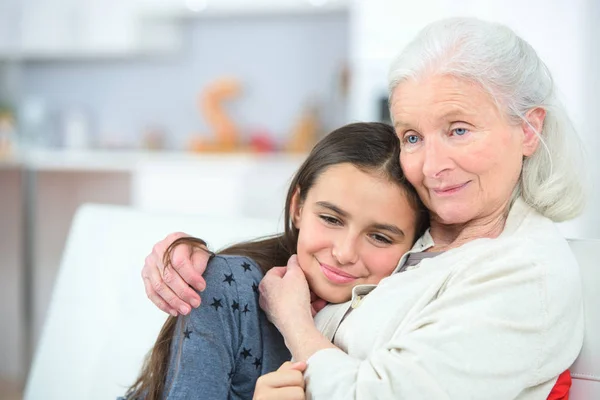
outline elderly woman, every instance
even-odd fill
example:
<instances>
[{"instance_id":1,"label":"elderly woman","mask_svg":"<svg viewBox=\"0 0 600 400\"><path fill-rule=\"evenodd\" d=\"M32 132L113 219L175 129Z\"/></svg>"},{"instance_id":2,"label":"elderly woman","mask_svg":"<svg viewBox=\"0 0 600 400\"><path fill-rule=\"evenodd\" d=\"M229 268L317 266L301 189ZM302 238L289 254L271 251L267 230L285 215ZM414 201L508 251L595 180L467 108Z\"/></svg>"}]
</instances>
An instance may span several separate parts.
<instances>
[{"instance_id":1,"label":"elderly woman","mask_svg":"<svg viewBox=\"0 0 600 400\"><path fill-rule=\"evenodd\" d=\"M295 360L306 361L306 394L312 399L546 399L558 375L570 366L581 349L583 333L582 301L577 262L554 223L575 217L582 210L583 198L577 160L578 138L556 94L551 75L532 47L504 25L463 18L438 21L426 27L392 64L389 80L390 110L401 145L400 161L406 176L430 212L430 228L402 258L395 272L377 285L355 286L352 302L327 306L312 319L307 281L293 259L287 267L272 269L261 282L261 305L282 334ZM186 312L200 301L187 284L203 289L201 274L206 263L202 253L183 249L174 258L174 269L164 270L160 259L164 248L178 235L172 235L156 246L143 269L148 295L162 310ZM353 243L343 243L343 252L334 255L341 268L353 262Z\"/></svg>"}]
</instances>

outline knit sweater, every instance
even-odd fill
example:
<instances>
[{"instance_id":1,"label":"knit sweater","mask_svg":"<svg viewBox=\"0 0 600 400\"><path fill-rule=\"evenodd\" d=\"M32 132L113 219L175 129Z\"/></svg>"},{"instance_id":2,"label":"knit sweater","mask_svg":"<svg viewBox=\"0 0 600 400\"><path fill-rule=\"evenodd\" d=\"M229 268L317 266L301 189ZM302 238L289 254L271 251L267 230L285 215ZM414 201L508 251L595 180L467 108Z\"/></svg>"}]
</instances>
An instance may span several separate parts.
<instances>
[{"instance_id":1,"label":"knit sweater","mask_svg":"<svg viewBox=\"0 0 600 400\"><path fill-rule=\"evenodd\" d=\"M450 399L521 400L546 399L558 375L568 368L577 357L583 343L583 313L581 284L577 262L566 241L552 222L518 199L512 206L502 234L494 239L477 239L432 258L425 259L415 266L386 278L377 286L363 285L354 288L352 300L347 303L327 306L315 318L316 325L339 349L323 349L310 357L305 375L307 398L316 400L357 399ZM411 252L425 251L434 244L428 231L415 245ZM408 254L399 263L397 270L401 268Z\"/></svg>"}]
</instances>

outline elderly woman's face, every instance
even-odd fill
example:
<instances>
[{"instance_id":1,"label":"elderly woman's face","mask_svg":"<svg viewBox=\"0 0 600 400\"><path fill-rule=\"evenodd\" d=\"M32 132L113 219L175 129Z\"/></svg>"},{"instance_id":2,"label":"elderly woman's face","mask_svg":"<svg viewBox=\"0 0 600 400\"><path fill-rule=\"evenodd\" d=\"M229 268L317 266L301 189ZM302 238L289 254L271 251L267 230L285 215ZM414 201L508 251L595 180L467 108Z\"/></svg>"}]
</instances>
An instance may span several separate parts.
<instances>
[{"instance_id":1,"label":"elderly woman's face","mask_svg":"<svg viewBox=\"0 0 600 400\"><path fill-rule=\"evenodd\" d=\"M501 113L487 94L475 84L449 76L432 76L418 81L406 81L397 86L392 95L391 110L395 128L402 144L400 160L407 179L414 185L423 201L432 213L432 217L443 224L459 224L490 217L503 210L509 201L520 174L523 156L533 151L524 142L524 132L521 125L510 123Z\"/></svg>"}]
</instances>

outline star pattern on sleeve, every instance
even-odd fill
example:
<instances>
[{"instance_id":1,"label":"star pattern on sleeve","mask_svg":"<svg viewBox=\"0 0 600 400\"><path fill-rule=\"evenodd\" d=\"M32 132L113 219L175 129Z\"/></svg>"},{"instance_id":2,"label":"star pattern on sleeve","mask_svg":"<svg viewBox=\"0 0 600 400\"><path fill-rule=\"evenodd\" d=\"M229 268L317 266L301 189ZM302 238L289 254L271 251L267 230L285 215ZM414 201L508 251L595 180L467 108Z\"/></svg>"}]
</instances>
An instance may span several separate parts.
<instances>
[{"instance_id":1,"label":"star pattern on sleeve","mask_svg":"<svg viewBox=\"0 0 600 400\"><path fill-rule=\"evenodd\" d=\"M248 304L245 304L244 309L243 308L242 313L246 314L246 313L250 312L249 307L248 309Z\"/></svg>"},{"instance_id":2,"label":"star pattern on sleeve","mask_svg":"<svg viewBox=\"0 0 600 400\"><path fill-rule=\"evenodd\" d=\"M258 370L262 364L262 357L260 358L255 357L254 360L253 364L256 368Z\"/></svg>"},{"instance_id":3,"label":"star pattern on sleeve","mask_svg":"<svg viewBox=\"0 0 600 400\"><path fill-rule=\"evenodd\" d=\"M259 294L259 286L254 282L252 285L252 287L253 291L257 294Z\"/></svg>"},{"instance_id":4,"label":"star pattern on sleeve","mask_svg":"<svg viewBox=\"0 0 600 400\"><path fill-rule=\"evenodd\" d=\"M217 299L213 297L213 303L212 303L209 305L214 307L217 312L219 308L219 307L223 307L222 302L221 304L222 299Z\"/></svg>"},{"instance_id":5,"label":"star pattern on sleeve","mask_svg":"<svg viewBox=\"0 0 600 400\"><path fill-rule=\"evenodd\" d=\"M240 307L239 303L237 301L233 301L232 307L231 305L233 311L239 311Z\"/></svg>"},{"instance_id":6,"label":"star pattern on sleeve","mask_svg":"<svg viewBox=\"0 0 600 400\"><path fill-rule=\"evenodd\" d=\"M244 272L250 271L251 269L251 268L250 264L244 261L241 266L244 270Z\"/></svg>"},{"instance_id":7,"label":"star pattern on sleeve","mask_svg":"<svg viewBox=\"0 0 600 400\"><path fill-rule=\"evenodd\" d=\"M252 357L251 350L252 349L248 349L244 347L243 348L243 352L242 350L241 354L244 358L245 359L249 357Z\"/></svg>"},{"instance_id":8,"label":"star pattern on sleeve","mask_svg":"<svg viewBox=\"0 0 600 400\"><path fill-rule=\"evenodd\" d=\"M193 331L191 330L187 327L186 326L186 330L183 332L185 340L186 339L190 339L190 336Z\"/></svg>"},{"instance_id":9,"label":"star pattern on sleeve","mask_svg":"<svg viewBox=\"0 0 600 400\"><path fill-rule=\"evenodd\" d=\"M232 274L224 274L225 278L223 281L223 282L227 282L231 287L232 282L235 282L235 280L233 276L233 272Z\"/></svg>"}]
</instances>

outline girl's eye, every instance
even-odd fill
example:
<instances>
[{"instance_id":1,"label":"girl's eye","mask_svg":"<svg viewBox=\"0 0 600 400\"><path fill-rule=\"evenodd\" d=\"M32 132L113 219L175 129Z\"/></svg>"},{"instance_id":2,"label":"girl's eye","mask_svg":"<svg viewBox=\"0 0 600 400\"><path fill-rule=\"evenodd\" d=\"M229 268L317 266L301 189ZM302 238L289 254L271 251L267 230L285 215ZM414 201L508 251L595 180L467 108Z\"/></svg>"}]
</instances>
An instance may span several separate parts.
<instances>
[{"instance_id":1,"label":"girl's eye","mask_svg":"<svg viewBox=\"0 0 600 400\"><path fill-rule=\"evenodd\" d=\"M465 128L456 128L452 130L453 133L458 136L462 136L468 133L468 130Z\"/></svg>"},{"instance_id":2,"label":"girl's eye","mask_svg":"<svg viewBox=\"0 0 600 400\"><path fill-rule=\"evenodd\" d=\"M331 216L325 215L320 215L319 217L325 222L332 225L339 225L342 223L336 218Z\"/></svg>"},{"instance_id":3,"label":"girl's eye","mask_svg":"<svg viewBox=\"0 0 600 400\"><path fill-rule=\"evenodd\" d=\"M391 244L392 242L391 240L384 236L379 234L375 234L371 235L374 240L380 243L385 244Z\"/></svg>"}]
</instances>

